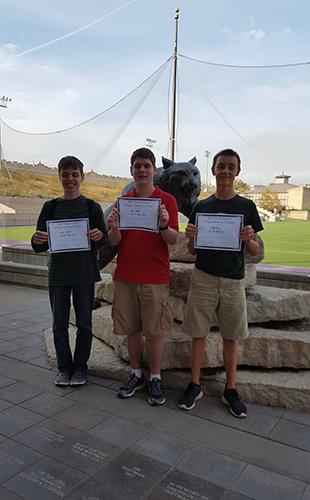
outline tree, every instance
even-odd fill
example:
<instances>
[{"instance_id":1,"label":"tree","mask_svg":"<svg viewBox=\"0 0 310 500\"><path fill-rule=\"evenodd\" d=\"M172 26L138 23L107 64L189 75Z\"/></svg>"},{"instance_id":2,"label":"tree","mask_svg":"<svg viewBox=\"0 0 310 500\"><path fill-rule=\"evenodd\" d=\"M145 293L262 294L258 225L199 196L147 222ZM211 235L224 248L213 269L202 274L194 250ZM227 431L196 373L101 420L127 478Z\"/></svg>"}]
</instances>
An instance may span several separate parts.
<instances>
[{"instance_id":1,"label":"tree","mask_svg":"<svg viewBox=\"0 0 310 500\"><path fill-rule=\"evenodd\" d=\"M235 179L234 184L234 188L237 193L242 193L246 192L250 190L250 186L245 182L241 179Z\"/></svg>"},{"instance_id":2,"label":"tree","mask_svg":"<svg viewBox=\"0 0 310 500\"><path fill-rule=\"evenodd\" d=\"M276 208L279 209L280 206L281 208L281 203L279 197L277 193L268 188L266 188L262 193L260 200L258 201L258 205L262 208L271 212Z\"/></svg>"}]
</instances>

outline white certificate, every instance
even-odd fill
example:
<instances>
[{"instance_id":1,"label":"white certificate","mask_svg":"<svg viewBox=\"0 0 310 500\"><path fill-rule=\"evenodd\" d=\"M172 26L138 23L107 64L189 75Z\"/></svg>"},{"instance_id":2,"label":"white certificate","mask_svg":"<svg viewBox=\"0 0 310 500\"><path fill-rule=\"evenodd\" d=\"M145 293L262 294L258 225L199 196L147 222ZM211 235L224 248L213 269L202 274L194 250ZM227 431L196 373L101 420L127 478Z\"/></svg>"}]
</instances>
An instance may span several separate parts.
<instances>
[{"instance_id":1,"label":"white certificate","mask_svg":"<svg viewBox=\"0 0 310 500\"><path fill-rule=\"evenodd\" d=\"M121 197L118 199L119 221L119 229L122 230L135 229L155 232L159 232L159 213L161 202L161 200L156 198L125 197Z\"/></svg>"},{"instance_id":2,"label":"white certificate","mask_svg":"<svg viewBox=\"0 0 310 500\"><path fill-rule=\"evenodd\" d=\"M49 247L49 251L53 253L79 251L91 250L90 241L88 233L89 231L89 218L81 218L79 219L68 219L47 221L47 227Z\"/></svg>"},{"instance_id":3,"label":"white certificate","mask_svg":"<svg viewBox=\"0 0 310 500\"><path fill-rule=\"evenodd\" d=\"M240 251L242 242L240 236L240 231L243 225L243 214L225 214L203 213L196 213L196 225L198 229L198 233L195 239L195 248L200 249L232 251Z\"/></svg>"}]
</instances>

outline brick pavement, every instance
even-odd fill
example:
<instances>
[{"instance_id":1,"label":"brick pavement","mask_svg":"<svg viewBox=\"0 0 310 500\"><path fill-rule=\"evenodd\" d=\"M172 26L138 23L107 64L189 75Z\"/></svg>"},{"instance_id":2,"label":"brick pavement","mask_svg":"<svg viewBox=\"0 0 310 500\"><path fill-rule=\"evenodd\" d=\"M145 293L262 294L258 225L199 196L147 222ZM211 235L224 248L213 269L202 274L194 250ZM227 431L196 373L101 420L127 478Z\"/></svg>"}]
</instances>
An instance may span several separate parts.
<instances>
[{"instance_id":1,"label":"brick pavement","mask_svg":"<svg viewBox=\"0 0 310 500\"><path fill-rule=\"evenodd\" d=\"M248 419L238 420L229 414L226 407L215 398L204 397L192 412L186 413L177 409L176 404L179 394L175 391L167 391L168 401L165 407L155 408L148 406L144 392L128 401L118 399L115 394L120 383L113 380L90 377L87 386L80 388L56 388L53 383L54 370L48 366L42 330L51 324L47 292L0 284L0 500L26 499L33 500L62 498L76 500L152 499L235 500L257 499L272 500L310 500L310 413L299 413L284 409L249 405Z\"/></svg>"}]
</instances>

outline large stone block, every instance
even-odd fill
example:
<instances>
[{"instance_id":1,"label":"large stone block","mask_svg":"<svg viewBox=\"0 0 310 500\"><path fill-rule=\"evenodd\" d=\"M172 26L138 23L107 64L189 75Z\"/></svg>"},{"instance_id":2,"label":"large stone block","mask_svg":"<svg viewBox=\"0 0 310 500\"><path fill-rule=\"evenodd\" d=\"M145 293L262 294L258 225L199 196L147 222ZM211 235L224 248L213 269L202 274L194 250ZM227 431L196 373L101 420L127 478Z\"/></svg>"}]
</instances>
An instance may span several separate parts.
<instances>
[{"instance_id":1,"label":"large stone block","mask_svg":"<svg viewBox=\"0 0 310 500\"><path fill-rule=\"evenodd\" d=\"M242 399L248 403L252 403L291 409L297 411L302 411L309 412L310 406L310 370L303 371L283 370L279 371L275 370L266 371L250 370L244 370L240 369L238 372L238 391ZM201 378L201 384L203 389L206 394L220 397L222 395L226 379L224 371L211 375L203 375ZM187 385L190 379L190 374L180 370L168 370L163 372L163 381L166 386L175 389L184 389Z\"/></svg>"},{"instance_id":2,"label":"large stone block","mask_svg":"<svg viewBox=\"0 0 310 500\"><path fill-rule=\"evenodd\" d=\"M178 322L183 322L184 320L185 310L186 306L186 302L181 298L173 296L170 296L171 306L172 304L172 309L174 317L174 320ZM216 323L216 321L214 321L214 326Z\"/></svg>"},{"instance_id":3,"label":"large stone block","mask_svg":"<svg viewBox=\"0 0 310 500\"><path fill-rule=\"evenodd\" d=\"M255 285L257 280L257 274L256 265L252 263L249 263L245 262L245 271L244 284L246 289Z\"/></svg>"},{"instance_id":4,"label":"large stone block","mask_svg":"<svg viewBox=\"0 0 310 500\"><path fill-rule=\"evenodd\" d=\"M90 358L88 364L88 371L94 375L121 380L127 377L128 373L130 372L130 368L128 364L120 359L111 347L94 337L92 347ZM56 365L56 356L54 346L52 329L48 329L44 331L44 333L47 353L50 364L54 366ZM76 327L70 327L69 332L69 339L72 352L74 351L75 340L76 336Z\"/></svg>"},{"instance_id":5,"label":"large stone block","mask_svg":"<svg viewBox=\"0 0 310 500\"><path fill-rule=\"evenodd\" d=\"M101 281L95 284L95 297L96 297L101 300L104 300L105 302L112 303L113 295L113 288L114 288L112 275L107 273L101 273Z\"/></svg>"},{"instance_id":6,"label":"large stone block","mask_svg":"<svg viewBox=\"0 0 310 500\"><path fill-rule=\"evenodd\" d=\"M171 288L171 296L181 298L185 301L187 300L192 272L194 267L194 263L172 262L170 263L171 281L172 279ZM247 263L245 266L245 277L243 281L246 289L255 285L256 281L256 268L255 264Z\"/></svg>"},{"instance_id":7,"label":"large stone block","mask_svg":"<svg viewBox=\"0 0 310 500\"><path fill-rule=\"evenodd\" d=\"M253 367L276 368L283 367L299 369L310 368L310 331L295 332L255 327L251 327L248 339L238 345L238 364ZM191 338L182 331L180 324L174 323L171 334L167 340L162 363L162 369L189 368L191 361ZM93 316L93 332L95 336L113 348L118 356L128 363L128 357L126 337L114 335L111 314L111 306L106 305L94 311ZM211 331L208 335L206 341L206 349L203 364L204 368L223 367L222 352L222 340L218 331Z\"/></svg>"},{"instance_id":8,"label":"large stone block","mask_svg":"<svg viewBox=\"0 0 310 500\"><path fill-rule=\"evenodd\" d=\"M171 288L170 292L172 297L180 298L186 302L190 286L190 281L194 265L193 263L175 262L171 262L170 266L171 276ZM113 291L113 283L112 274L108 272L101 272L101 278L102 280L95 285L95 295L98 299L103 300L109 303L112 303ZM256 282L256 269L255 264L245 264L246 274L244 280L246 288L253 286ZM175 315L175 319L183 321L183 314L180 317Z\"/></svg>"},{"instance_id":9,"label":"large stone block","mask_svg":"<svg viewBox=\"0 0 310 500\"><path fill-rule=\"evenodd\" d=\"M194 265L193 263L170 262L171 281L172 279L170 291L171 296L181 298L186 302L190 286L190 281Z\"/></svg>"},{"instance_id":10,"label":"large stone block","mask_svg":"<svg viewBox=\"0 0 310 500\"><path fill-rule=\"evenodd\" d=\"M247 305L248 319L249 323L259 323L273 321L286 321L298 319L308 318L310 314L310 292L292 289L283 289L257 285L247 290Z\"/></svg>"},{"instance_id":11,"label":"large stone block","mask_svg":"<svg viewBox=\"0 0 310 500\"><path fill-rule=\"evenodd\" d=\"M264 323L272 321L288 321L297 320L310 317L310 292L301 290L289 289L279 289L279 288L256 285L246 290L248 323L250 324L257 323ZM187 293L177 293L172 285L171 294L171 299L174 316L175 321L183 322L186 307ZM177 283L181 286L183 278L186 289L185 273L182 278L182 271L178 268L175 274ZM214 327L218 323L214 317Z\"/></svg>"},{"instance_id":12,"label":"large stone block","mask_svg":"<svg viewBox=\"0 0 310 500\"><path fill-rule=\"evenodd\" d=\"M195 262L196 258L197 257L192 255L188 252L187 247L188 240L186 237L184 232L180 232L177 241L175 245L169 245L169 251L170 261L177 262L188 262L190 263Z\"/></svg>"}]
</instances>

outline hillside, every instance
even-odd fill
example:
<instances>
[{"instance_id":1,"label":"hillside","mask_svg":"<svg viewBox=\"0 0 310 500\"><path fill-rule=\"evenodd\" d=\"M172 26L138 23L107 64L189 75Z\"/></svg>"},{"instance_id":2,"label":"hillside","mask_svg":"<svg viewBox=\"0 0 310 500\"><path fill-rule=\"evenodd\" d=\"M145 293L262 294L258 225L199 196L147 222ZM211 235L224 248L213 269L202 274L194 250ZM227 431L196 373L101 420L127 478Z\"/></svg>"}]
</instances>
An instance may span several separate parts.
<instances>
[{"instance_id":1,"label":"hillside","mask_svg":"<svg viewBox=\"0 0 310 500\"><path fill-rule=\"evenodd\" d=\"M37 173L29 171L14 171L10 170L12 181L5 170L0 171L0 195L5 196L16 196L50 198L56 197L62 195L61 185L57 175L52 175L48 170L48 173ZM86 196L101 202L112 202L121 192L123 188L129 181L129 179L119 177L105 176L92 172L87 174L82 186L82 193Z\"/></svg>"}]
</instances>

